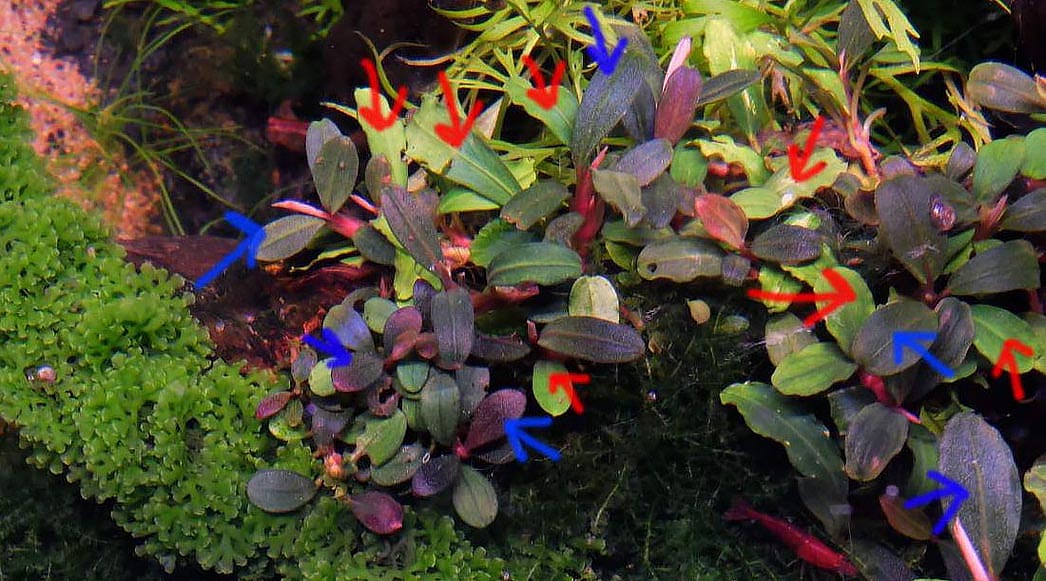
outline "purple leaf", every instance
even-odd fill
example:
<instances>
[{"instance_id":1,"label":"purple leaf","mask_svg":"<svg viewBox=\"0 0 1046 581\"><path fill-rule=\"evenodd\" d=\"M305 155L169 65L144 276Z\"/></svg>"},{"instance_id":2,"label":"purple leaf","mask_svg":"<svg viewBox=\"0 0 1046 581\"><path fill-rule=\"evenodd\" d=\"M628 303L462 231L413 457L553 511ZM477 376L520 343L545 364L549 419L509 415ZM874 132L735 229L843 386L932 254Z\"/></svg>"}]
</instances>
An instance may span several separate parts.
<instances>
[{"instance_id":1,"label":"purple leaf","mask_svg":"<svg viewBox=\"0 0 1046 581\"><path fill-rule=\"evenodd\" d=\"M317 407L312 413L311 427L312 435L314 441L318 447L322 447L329 446L333 441L334 436L341 432L351 417L350 412L346 411L336 412L330 411Z\"/></svg>"},{"instance_id":2,"label":"purple leaf","mask_svg":"<svg viewBox=\"0 0 1046 581\"><path fill-rule=\"evenodd\" d=\"M456 481L460 470L460 461L456 455L444 455L439 457L431 459L427 462L422 464L412 478L411 488L414 495L420 497L427 497L435 495L443 491Z\"/></svg>"},{"instance_id":3,"label":"purple leaf","mask_svg":"<svg viewBox=\"0 0 1046 581\"><path fill-rule=\"evenodd\" d=\"M294 395L290 390L267 395L257 406L255 414L256 419L261 420L269 418L282 410Z\"/></svg>"},{"instance_id":4,"label":"purple leaf","mask_svg":"<svg viewBox=\"0 0 1046 581\"><path fill-rule=\"evenodd\" d=\"M356 352L350 365L346 366L336 367L331 372L332 379L335 389L340 392L357 392L365 389L380 379L383 374L383 363L380 357L369 351Z\"/></svg>"},{"instance_id":5,"label":"purple leaf","mask_svg":"<svg viewBox=\"0 0 1046 581\"><path fill-rule=\"evenodd\" d=\"M439 352L438 364L447 369L459 369L469 355L471 350L475 332L473 306L467 289L459 287L455 289L438 293L432 300L432 319Z\"/></svg>"},{"instance_id":6,"label":"purple leaf","mask_svg":"<svg viewBox=\"0 0 1046 581\"><path fill-rule=\"evenodd\" d=\"M473 450L505 436L504 423L506 419L518 419L525 412L527 397L522 391L506 389L492 393L481 401L474 413L474 417L465 444L466 449Z\"/></svg>"},{"instance_id":7,"label":"purple leaf","mask_svg":"<svg viewBox=\"0 0 1046 581\"><path fill-rule=\"evenodd\" d=\"M377 534L384 535L393 533L402 528L403 512L402 506L388 494L374 491L370 491L350 496L350 504L352 512L364 527Z\"/></svg>"},{"instance_id":8,"label":"purple leaf","mask_svg":"<svg viewBox=\"0 0 1046 581\"><path fill-rule=\"evenodd\" d=\"M674 71L666 82L655 116L655 137L666 139L674 144L679 141L693 122L703 83L701 75L697 70L683 66Z\"/></svg>"},{"instance_id":9,"label":"purple leaf","mask_svg":"<svg viewBox=\"0 0 1046 581\"><path fill-rule=\"evenodd\" d=\"M413 348L422 326L422 314L416 307L404 307L393 312L386 321L383 336L386 352L387 361L394 362L406 356Z\"/></svg>"},{"instance_id":10,"label":"purple leaf","mask_svg":"<svg viewBox=\"0 0 1046 581\"><path fill-rule=\"evenodd\" d=\"M529 354L531 349L516 336L491 336L477 333L473 340L471 355L484 360L496 362L509 362L521 359Z\"/></svg>"}]
</instances>

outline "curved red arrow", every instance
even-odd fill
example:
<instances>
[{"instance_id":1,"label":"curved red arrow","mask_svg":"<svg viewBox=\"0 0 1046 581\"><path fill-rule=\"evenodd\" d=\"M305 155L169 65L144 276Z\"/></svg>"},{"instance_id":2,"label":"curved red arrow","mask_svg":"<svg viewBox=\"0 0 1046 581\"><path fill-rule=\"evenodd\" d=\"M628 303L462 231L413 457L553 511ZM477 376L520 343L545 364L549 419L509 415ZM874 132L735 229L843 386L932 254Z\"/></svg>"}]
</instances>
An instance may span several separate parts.
<instances>
[{"instance_id":1,"label":"curved red arrow","mask_svg":"<svg viewBox=\"0 0 1046 581\"><path fill-rule=\"evenodd\" d=\"M812 167L804 171L804 169L812 154L818 138L824 124L824 117L818 116L808 138L807 143L801 155L798 153L798 147L795 143L789 144L788 153L791 175L796 182L803 182L821 172L828 165L823 161L819 162Z\"/></svg>"},{"instance_id":2,"label":"curved red arrow","mask_svg":"<svg viewBox=\"0 0 1046 581\"><path fill-rule=\"evenodd\" d=\"M1033 356L1034 352L1032 348L1024 344L1019 340L1010 338L1005 340L998 359L991 372L992 378L998 378L1001 374L1004 367L1007 367L1010 374L1011 384L1014 398L1017 402L1025 399L1025 393L1021 383L1018 365L1013 352L1015 350L1025 357L1029 357Z\"/></svg>"},{"instance_id":3,"label":"curved red arrow","mask_svg":"<svg viewBox=\"0 0 1046 581\"><path fill-rule=\"evenodd\" d=\"M401 86L398 90L397 97L390 113L386 116L381 115L379 88L379 83L374 63L365 57L361 62L367 73L370 86L372 107L360 107L359 114L375 129L380 132L392 126L396 121L404 106L407 95L407 86Z\"/></svg>"},{"instance_id":4,"label":"curved red arrow","mask_svg":"<svg viewBox=\"0 0 1046 581\"><path fill-rule=\"evenodd\" d=\"M439 80L448 106L451 124L436 124L435 129L438 136L445 142L455 148L459 147L468 135L483 105L482 101L476 100L464 123L462 123L457 109L455 95L452 91L450 84L445 72L439 71Z\"/></svg>"},{"instance_id":5,"label":"curved red arrow","mask_svg":"<svg viewBox=\"0 0 1046 581\"><path fill-rule=\"evenodd\" d=\"M844 277L830 268L822 270L822 275L826 278L833 288L833 292L820 294L814 293L780 293L751 289L747 293L749 297L760 300L779 302L817 302L828 301L828 304L817 310L803 321L804 326L809 327L824 319L834 311L857 299L855 292Z\"/></svg>"},{"instance_id":6,"label":"curved red arrow","mask_svg":"<svg viewBox=\"0 0 1046 581\"><path fill-rule=\"evenodd\" d=\"M582 414L584 410L582 402L574 390L573 383L588 384L590 380L590 374L559 373L552 373L549 377L549 393L553 394L559 389L563 389L567 394L571 402L571 407L576 414Z\"/></svg>"},{"instance_id":7,"label":"curved red arrow","mask_svg":"<svg viewBox=\"0 0 1046 581\"><path fill-rule=\"evenodd\" d=\"M556 104L561 80L565 71L565 62L561 61L556 64L550 83L547 87L541 71L533 60L529 55L525 55L521 58L531 72L535 87L528 90L526 95L540 107L545 110L549 110Z\"/></svg>"}]
</instances>

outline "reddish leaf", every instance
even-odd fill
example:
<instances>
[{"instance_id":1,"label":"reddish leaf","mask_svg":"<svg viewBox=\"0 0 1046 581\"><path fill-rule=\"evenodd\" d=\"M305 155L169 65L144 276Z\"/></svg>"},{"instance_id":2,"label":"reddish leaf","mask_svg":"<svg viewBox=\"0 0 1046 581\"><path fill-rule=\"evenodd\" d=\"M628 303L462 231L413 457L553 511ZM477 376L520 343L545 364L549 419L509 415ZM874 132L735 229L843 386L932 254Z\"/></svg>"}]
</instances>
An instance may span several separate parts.
<instances>
[{"instance_id":1,"label":"reddish leaf","mask_svg":"<svg viewBox=\"0 0 1046 581\"><path fill-rule=\"evenodd\" d=\"M419 356L425 359L429 360L435 357L438 352L438 345L436 335L430 332L420 333L415 343L415 348Z\"/></svg>"},{"instance_id":2,"label":"reddish leaf","mask_svg":"<svg viewBox=\"0 0 1046 581\"><path fill-rule=\"evenodd\" d=\"M509 362L521 359L529 354L531 349L516 336L490 336L476 333L472 347L471 355L484 360L496 362Z\"/></svg>"},{"instance_id":3,"label":"reddish leaf","mask_svg":"<svg viewBox=\"0 0 1046 581\"><path fill-rule=\"evenodd\" d=\"M413 348L422 326L422 314L416 307L404 307L393 312L386 321L383 336L386 352L386 358L388 362L398 361L407 355Z\"/></svg>"},{"instance_id":4,"label":"reddish leaf","mask_svg":"<svg viewBox=\"0 0 1046 581\"><path fill-rule=\"evenodd\" d=\"M421 465L413 476L411 486L413 495L421 497L428 497L440 493L456 481L460 470L460 461L456 455L444 455L429 460Z\"/></svg>"},{"instance_id":5,"label":"reddish leaf","mask_svg":"<svg viewBox=\"0 0 1046 581\"><path fill-rule=\"evenodd\" d=\"M334 386L337 391L344 392L357 392L365 389L377 381L383 375L383 362L378 356L371 352L362 351L354 353L351 365L335 367L331 373Z\"/></svg>"},{"instance_id":6,"label":"reddish leaf","mask_svg":"<svg viewBox=\"0 0 1046 581\"><path fill-rule=\"evenodd\" d=\"M504 425L506 419L518 419L525 411L527 399L523 392L511 389L504 389L493 393L482 400L475 410L472 423L465 444L466 449L473 450L505 436Z\"/></svg>"},{"instance_id":7,"label":"reddish leaf","mask_svg":"<svg viewBox=\"0 0 1046 581\"><path fill-rule=\"evenodd\" d=\"M703 225L712 237L723 242L736 249L743 249L745 236L748 228L748 221L742 209L734 202L728 198L715 194L706 194L695 198L695 210Z\"/></svg>"},{"instance_id":8,"label":"reddish leaf","mask_svg":"<svg viewBox=\"0 0 1046 581\"><path fill-rule=\"evenodd\" d=\"M488 451L476 454L474 458L481 460L490 464L500 465L510 463L516 459L514 451L510 443L506 443Z\"/></svg>"},{"instance_id":9,"label":"reddish leaf","mask_svg":"<svg viewBox=\"0 0 1046 581\"><path fill-rule=\"evenodd\" d=\"M374 491L369 491L350 496L350 505L353 513L363 526L374 533L383 535L393 533L402 528L403 508L397 501L387 494Z\"/></svg>"},{"instance_id":10,"label":"reddish leaf","mask_svg":"<svg viewBox=\"0 0 1046 581\"><path fill-rule=\"evenodd\" d=\"M282 410L294 395L290 390L267 395L257 406L255 416L259 420L264 420L274 415Z\"/></svg>"},{"instance_id":11,"label":"reddish leaf","mask_svg":"<svg viewBox=\"0 0 1046 581\"><path fill-rule=\"evenodd\" d=\"M655 137L667 139L674 144L678 142L693 122L697 105L702 89L702 76L697 70L684 66L675 70L667 80L655 115Z\"/></svg>"}]
</instances>

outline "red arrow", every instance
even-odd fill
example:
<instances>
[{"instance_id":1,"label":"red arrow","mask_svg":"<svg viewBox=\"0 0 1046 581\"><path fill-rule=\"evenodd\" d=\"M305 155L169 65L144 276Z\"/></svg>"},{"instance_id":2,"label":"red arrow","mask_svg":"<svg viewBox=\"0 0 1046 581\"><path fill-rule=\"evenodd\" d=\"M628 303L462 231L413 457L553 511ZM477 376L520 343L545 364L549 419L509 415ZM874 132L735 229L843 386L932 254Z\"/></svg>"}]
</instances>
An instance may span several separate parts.
<instances>
[{"instance_id":1,"label":"red arrow","mask_svg":"<svg viewBox=\"0 0 1046 581\"><path fill-rule=\"evenodd\" d=\"M561 80L565 70L565 62L561 61L556 64L551 80L551 84L546 86L543 75L541 71L533 60L529 55L525 55L521 58L530 70L536 87L527 90L527 96L533 100L538 106L545 110L551 109L556 103Z\"/></svg>"},{"instance_id":2,"label":"red arrow","mask_svg":"<svg viewBox=\"0 0 1046 581\"><path fill-rule=\"evenodd\" d=\"M588 384L590 380L590 374L557 373L552 373L549 377L549 392L553 394L561 388L566 392L571 401L571 408L579 415L583 413L583 406L573 387L573 382Z\"/></svg>"},{"instance_id":3,"label":"red arrow","mask_svg":"<svg viewBox=\"0 0 1046 581\"><path fill-rule=\"evenodd\" d=\"M407 86L400 86L394 105L388 116L382 116L379 98L379 83L374 63L370 59L365 58L361 60L361 64L366 70L368 76L371 93L372 103L371 107L361 107L358 112L374 129L380 132L392 126L396 121L404 106L407 95Z\"/></svg>"},{"instance_id":4,"label":"red arrow","mask_svg":"<svg viewBox=\"0 0 1046 581\"><path fill-rule=\"evenodd\" d=\"M439 79L442 89L447 101L451 124L437 124L435 128L437 135L445 142L455 148L459 147L468 135L483 105L482 101L476 100L463 125L461 122L455 101L456 99L445 73L440 70Z\"/></svg>"},{"instance_id":5,"label":"red arrow","mask_svg":"<svg viewBox=\"0 0 1046 581\"><path fill-rule=\"evenodd\" d=\"M856 295L849 283L844 277L830 268L826 268L821 272L831 285L834 292L822 294L810 293L778 293L752 289L747 292L748 296L755 299L779 302L817 302L828 301L828 304L817 310L803 321L804 326L809 327L815 324L843 306L856 300Z\"/></svg>"},{"instance_id":6,"label":"red arrow","mask_svg":"<svg viewBox=\"0 0 1046 581\"><path fill-rule=\"evenodd\" d=\"M1010 338L1005 340L999 357L992 370L991 375L994 378L998 378L1002 373L1004 367L1008 367L1010 375L1013 394L1015 401L1024 401L1025 395L1021 382L1017 363L1013 353L1013 349L1025 357L1031 357L1034 352L1030 347L1024 344L1020 340Z\"/></svg>"},{"instance_id":7,"label":"red arrow","mask_svg":"<svg viewBox=\"0 0 1046 581\"><path fill-rule=\"evenodd\" d=\"M804 168L808 162L811 156L824 123L824 117L818 116L811 131L806 145L801 156L798 151L798 147L795 143L789 144L788 153L791 175L796 182L803 182L821 172L826 166L826 162L822 161L805 171Z\"/></svg>"}]
</instances>

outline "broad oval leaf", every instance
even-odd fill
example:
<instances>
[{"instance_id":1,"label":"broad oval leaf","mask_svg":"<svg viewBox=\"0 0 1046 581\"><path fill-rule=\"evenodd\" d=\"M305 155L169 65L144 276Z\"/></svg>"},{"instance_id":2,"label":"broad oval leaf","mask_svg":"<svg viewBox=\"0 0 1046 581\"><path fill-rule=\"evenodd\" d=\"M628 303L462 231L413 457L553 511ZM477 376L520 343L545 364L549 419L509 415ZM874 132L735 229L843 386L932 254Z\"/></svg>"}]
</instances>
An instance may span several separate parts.
<instances>
[{"instance_id":1,"label":"broad oval leaf","mask_svg":"<svg viewBox=\"0 0 1046 581\"><path fill-rule=\"evenodd\" d=\"M282 391L267 395L258 405L255 412L255 418L258 420L264 420L274 415L282 410L293 397L293 393L289 391Z\"/></svg>"},{"instance_id":2,"label":"broad oval leaf","mask_svg":"<svg viewBox=\"0 0 1046 581\"><path fill-rule=\"evenodd\" d=\"M650 185L642 188L641 195L642 203L646 211L643 221L652 228L665 228L669 226L673 217L678 213L692 211L694 193L677 182L671 175L663 173Z\"/></svg>"},{"instance_id":3,"label":"broad oval leaf","mask_svg":"<svg viewBox=\"0 0 1046 581\"><path fill-rule=\"evenodd\" d=\"M513 246L500 253L490 262L487 272L488 284L494 286L510 286L530 282L542 285L552 285L581 276L581 260L577 253L567 247L545 242L535 242Z\"/></svg>"},{"instance_id":4,"label":"broad oval leaf","mask_svg":"<svg viewBox=\"0 0 1046 581\"><path fill-rule=\"evenodd\" d=\"M889 523L894 530L912 539L927 541L932 538L932 523L922 510L904 508L905 501L900 496L883 493L879 498L880 506Z\"/></svg>"},{"instance_id":5,"label":"broad oval leaf","mask_svg":"<svg viewBox=\"0 0 1046 581\"><path fill-rule=\"evenodd\" d=\"M772 316L765 326L765 344L770 361L775 367L780 365L783 360L790 355L798 352L808 346L817 342L816 338L813 334L812 328L804 326L801 320L791 312Z\"/></svg>"},{"instance_id":6,"label":"broad oval leaf","mask_svg":"<svg viewBox=\"0 0 1046 581\"><path fill-rule=\"evenodd\" d=\"M930 353L951 369L955 369L965 361L968 350L972 344L975 332L971 308L967 303L953 297L947 297L938 303L935 309L938 313L939 323L938 335L929 349ZM942 378L930 365L924 362L920 367L916 379L911 382L912 390L907 397L914 401L920 400L939 383Z\"/></svg>"},{"instance_id":7,"label":"broad oval leaf","mask_svg":"<svg viewBox=\"0 0 1046 581\"><path fill-rule=\"evenodd\" d=\"M497 516L498 504L496 493L493 486L488 479L472 468L467 466L462 466L459 479L452 496L453 504L458 515L468 525L477 528L483 528L491 524Z\"/></svg>"},{"instance_id":8,"label":"broad oval leaf","mask_svg":"<svg viewBox=\"0 0 1046 581\"><path fill-rule=\"evenodd\" d=\"M335 437L344 429L351 417L350 411L331 411L316 407L312 414L311 426L312 437L316 446L322 448L330 445Z\"/></svg>"},{"instance_id":9,"label":"broad oval leaf","mask_svg":"<svg viewBox=\"0 0 1046 581\"><path fill-rule=\"evenodd\" d=\"M567 316L554 320L542 329L538 342L540 346L571 357L599 363L620 363L633 361L642 358L645 351L645 344L639 333L633 327L613 323L593 317L583 317Z\"/></svg>"},{"instance_id":10,"label":"broad oval leaf","mask_svg":"<svg viewBox=\"0 0 1046 581\"><path fill-rule=\"evenodd\" d=\"M724 252L715 245L706 241L690 238L675 238L667 240L658 241L648 245L641 251L637 259L637 271L641 277L648 280L666 278L675 282L688 282L699 277L717 277L721 275Z\"/></svg>"},{"instance_id":11,"label":"broad oval leaf","mask_svg":"<svg viewBox=\"0 0 1046 581\"><path fill-rule=\"evenodd\" d=\"M415 443L408 445L402 446L393 458L379 466L371 468L371 481L382 486L395 486L413 478L414 475L422 464L426 451L420 444Z\"/></svg>"},{"instance_id":12,"label":"broad oval leaf","mask_svg":"<svg viewBox=\"0 0 1046 581\"><path fill-rule=\"evenodd\" d=\"M957 516L980 555L992 578L999 578L1012 550L1019 528L1022 503L1022 495L1019 474L1009 447L997 430L973 412L963 412L954 416L947 424L940 442L939 472L962 486L969 494L969 498L960 506ZM942 497L942 511L953 502L953 497Z\"/></svg>"},{"instance_id":13,"label":"broad oval leaf","mask_svg":"<svg viewBox=\"0 0 1046 581\"><path fill-rule=\"evenodd\" d=\"M375 491L367 491L349 496L350 507L354 515L365 528L379 535L391 534L401 529L403 522L403 508L398 502L386 493Z\"/></svg>"},{"instance_id":14,"label":"broad oval leaf","mask_svg":"<svg viewBox=\"0 0 1046 581\"><path fill-rule=\"evenodd\" d=\"M387 321L398 308L395 302L379 296L369 297L364 303L363 319L370 330L379 333L383 332Z\"/></svg>"},{"instance_id":15,"label":"broad oval leaf","mask_svg":"<svg viewBox=\"0 0 1046 581\"><path fill-rule=\"evenodd\" d=\"M484 398L476 408L474 414L464 446L470 451L490 443L505 436L504 429L504 423L506 419L517 419L521 417L526 408L527 398L521 391L510 389L502 389L491 394Z\"/></svg>"},{"instance_id":16,"label":"broad oval leaf","mask_svg":"<svg viewBox=\"0 0 1046 581\"><path fill-rule=\"evenodd\" d=\"M558 389L554 392L550 392L550 375L555 374L569 375L569 372L565 365L557 361L540 360L534 363L532 378L532 393L539 406L552 417L557 417L567 412L571 405L571 399L565 389Z\"/></svg>"},{"instance_id":17,"label":"broad oval leaf","mask_svg":"<svg viewBox=\"0 0 1046 581\"><path fill-rule=\"evenodd\" d=\"M459 387L461 398L461 408L464 419L472 416L479 404L483 401L487 394L487 389L490 383L490 371L489 367L464 366L460 369L456 370L454 378Z\"/></svg>"},{"instance_id":18,"label":"broad oval leaf","mask_svg":"<svg viewBox=\"0 0 1046 581\"><path fill-rule=\"evenodd\" d=\"M625 153L613 168L615 172L621 172L635 176L639 186L645 186L651 183L661 175L668 167L673 155L672 145L666 139L654 139L636 146Z\"/></svg>"},{"instance_id":19,"label":"broad oval leaf","mask_svg":"<svg viewBox=\"0 0 1046 581\"><path fill-rule=\"evenodd\" d=\"M354 142L348 137L338 135L325 141L318 155L310 166L320 201L329 214L333 214L340 210L353 191L358 175L359 158Z\"/></svg>"},{"instance_id":20,"label":"broad oval leaf","mask_svg":"<svg viewBox=\"0 0 1046 581\"><path fill-rule=\"evenodd\" d=\"M351 237L353 244L366 259L377 264L390 265L394 263L396 250L394 246L375 228L369 224L364 224Z\"/></svg>"},{"instance_id":21,"label":"broad oval leaf","mask_svg":"<svg viewBox=\"0 0 1046 581\"><path fill-rule=\"evenodd\" d=\"M1002 352L1002 347L1007 339L1015 339L1030 347L1036 345L1035 332L1029 323L1007 310L989 305L972 305L971 310L975 331L973 343L978 352L993 363L998 361ZM1025 357L1018 352L1014 351L1014 357L1020 374L1026 373L1034 367L1035 361L1034 357Z\"/></svg>"},{"instance_id":22,"label":"broad oval leaf","mask_svg":"<svg viewBox=\"0 0 1046 581\"><path fill-rule=\"evenodd\" d=\"M427 497L435 495L446 489L458 479L461 463L457 456L448 454L429 459L420 466L412 478L411 490L414 495L420 497Z\"/></svg>"},{"instance_id":23,"label":"broad oval leaf","mask_svg":"<svg viewBox=\"0 0 1046 581\"><path fill-rule=\"evenodd\" d=\"M907 438L908 430L908 420L901 414L877 402L876 402L864 407L850 422L845 437L846 474L851 478L858 481L869 481L875 479L902 448Z\"/></svg>"},{"instance_id":24,"label":"broad oval leaf","mask_svg":"<svg viewBox=\"0 0 1046 581\"><path fill-rule=\"evenodd\" d=\"M307 435L303 421L303 407L301 399L292 399L282 410L269 419L268 430L276 439L286 442L295 442L305 439Z\"/></svg>"},{"instance_id":25,"label":"broad oval leaf","mask_svg":"<svg viewBox=\"0 0 1046 581\"><path fill-rule=\"evenodd\" d=\"M350 393L362 391L377 382L383 375L384 364L381 358L371 351L362 351L354 354L351 363L346 366L338 366L332 369L330 373L334 389L340 392Z\"/></svg>"},{"instance_id":26,"label":"broad oval leaf","mask_svg":"<svg viewBox=\"0 0 1046 581\"><path fill-rule=\"evenodd\" d=\"M794 396L808 396L817 394L827 389L837 382L847 379L856 371L857 365L848 359L834 343L825 342L812 344L784 358L774 372L771 379L774 386L783 394Z\"/></svg>"},{"instance_id":27,"label":"broad oval leaf","mask_svg":"<svg viewBox=\"0 0 1046 581\"><path fill-rule=\"evenodd\" d=\"M1025 157L1025 145L1023 137L1010 137L990 142L979 150L977 160L973 174L972 191L977 201L986 206L991 205L994 201L1013 180L1017 175Z\"/></svg>"},{"instance_id":28,"label":"broad oval leaf","mask_svg":"<svg viewBox=\"0 0 1046 581\"><path fill-rule=\"evenodd\" d=\"M495 219L490 221L480 229L472 242L471 249L471 259L473 263L480 266L487 267L496 256L506 250L522 244L536 241L536 237L533 233L521 231L505 220Z\"/></svg>"},{"instance_id":29,"label":"broad oval leaf","mask_svg":"<svg viewBox=\"0 0 1046 581\"><path fill-rule=\"evenodd\" d=\"M772 439L784 445L790 462L802 475L830 483L843 475L843 463L839 455L838 447L831 438L829 430L799 403L779 394L769 385L758 382L748 382L731 385L722 391L719 398L724 405L734 405L744 418L746 423L755 433Z\"/></svg>"},{"instance_id":30,"label":"broad oval leaf","mask_svg":"<svg viewBox=\"0 0 1046 581\"><path fill-rule=\"evenodd\" d=\"M705 229L711 236L735 249L745 249L745 238L748 228L748 220L741 208L729 198L716 194L707 194L696 197L695 210Z\"/></svg>"},{"instance_id":31,"label":"broad oval leaf","mask_svg":"<svg viewBox=\"0 0 1046 581\"><path fill-rule=\"evenodd\" d=\"M298 215L293 215L278 219L264 226L264 239L256 254L256 260L270 262L282 260L291 257L306 247L319 231L326 225L326 221L312 216Z\"/></svg>"},{"instance_id":32,"label":"broad oval leaf","mask_svg":"<svg viewBox=\"0 0 1046 581\"><path fill-rule=\"evenodd\" d=\"M443 257L435 224L436 210L438 198L433 190L426 189L414 194L399 186L392 186L384 189L381 194L381 209L395 237L417 263L430 270L434 270Z\"/></svg>"},{"instance_id":33,"label":"broad oval leaf","mask_svg":"<svg viewBox=\"0 0 1046 581\"><path fill-rule=\"evenodd\" d=\"M329 329L337 335L339 342L345 347L354 351L374 351L373 338L365 320L361 314L355 310L352 304L347 300L342 303L331 307L324 318L323 327Z\"/></svg>"},{"instance_id":34,"label":"broad oval leaf","mask_svg":"<svg viewBox=\"0 0 1046 581\"><path fill-rule=\"evenodd\" d=\"M317 487L312 479L288 470L276 469L262 469L255 473L247 483L247 495L252 504L269 513L284 513L294 511L308 503L317 493Z\"/></svg>"},{"instance_id":35,"label":"broad oval leaf","mask_svg":"<svg viewBox=\"0 0 1046 581\"><path fill-rule=\"evenodd\" d=\"M439 362L442 367L453 369L461 367L470 354L475 331L474 326L474 312L468 289L461 287L438 293L432 298L431 317L439 351Z\"/></svg>"},{"instance_id":36,"label":"broad oval leaf","mask_svg":"<svg viewBox=\"0 0 1046 581\"><path fill-rule=\"evenodd\" d=\"M852 356L857 363L867 371L876 375L884 376L899 373L915 364L921 359L921 354L905 346L900 363L894 363L895 338L899 332L930 332L936 334L938 327L938 315L920 302L909 300L901 300L880 307L867 318L857 333L852 346Z\"/></svg>"},{"instance_id":37,"label":"broad oval leaf","mask_svg":"<svg viewBox=\"0 0 1046 581\"><path fill-rule=\"evenodd\" d=\"M646 213L646 209L642 203L642 195L639 181L635 175L618 171L602 170L592 170L592 179L594 188L601 198L614 208L624 217L626 225L633 227L639 224Z\"/></svg>"},{"instance_id":38,"label":"broad oval leaf","mask_svg":"<svg viewBox=\"0 0 1046 581\"><path fill-rule=\"evenodd\" d=\"M1000 229L1023 232L1039 232L1046 231L1046 188L1040 188L1023 196L1007 208L1000 226Z\"/></svg>"},{"instance_id":39,"label":"broad oval leaf","mask_svg":"<svg viewBox=\"0 0 1046 581\"><path fill-rule=\"evenodd\" d=\"M644 81L639 59L633 55L632 51L625 51L610 77L598 70L586 88L576 115L570 145L575 167L587 167L600 143L620 121L640 91Z\"/></svg>"},{"instance_id":40,"label":"broad oval leaf","mask_svg":"<svg viewBox=\"0 0 1046 581\"><path fill-rule=\"evenodd\" d=\"M1040 128L1031 132L1025 136L1025 156L1020 171L1021 175L1032 179L1039 180L1046 179L1046 128Z\"/></svg>"},{"instance_id":41,"label":"broad oval leaf","mask_svg":"<svg viewBox=\"0 0 1046 581\"><path fill-rule=\"evenodd\" d=\"M456 382L449 375L433 371L421 392L421 417L427 429L437 441L446 446L452 445L455 439L460 413L460 391Z\"/></svg>"},{"instance_id":42,"label":"broad oval leaf","mask_svg":"<svg viewBox=\"0 0 1046 581\"><path fill-rule=\"evenodd\" d=\"M328 358L318 362L313 368L309 376L309 391L316 396L323 397L333 395L336 391L333 383L332 374L332 370L328 364L334 359Z\"/></svg>"},{"instance_id":43,"label":"broad oval leaf","mask_svg":"<svg viewBox=\"0 0 1046 581\"><path fill-rule=\"evenodd\" d=\"M942 271L946 263L947 236L934 225L932 211L935 195L926 178L910 175L903 175L881 183L875 194L875 203L880 222L880 235L895 256L919 282L924 284L935 279Z\"/></svg>"},{"instance_id":44,"label":"broad oval leaf","mask_svg":"<svg viewBox=\"0 0 1046 581\"><path fill-rule=\"evenodd\" d=\"M399 309L391 314L385 323L383 335L387 357L393 361L398 361L407 355L413 347L418 335L421 331L423 321L420 310L412 306L408 306Z\"/></svg>"},{"instance_id":45,"label":"broad oval leaf","mask_svg":"<svg viewBox=\"0 0 1046 581\"><path fill-rule=\"evenodd\" d=\"M856 299L835 310L826 317L825 322L827 330L834 337L844 353L851 355L853 339L865 321L875 309L875 303L867 284L859 273L844 267L833 267L832 270L844 279L856 295ZM829 294L837 292L826 277L822 276L814 280L812 287L815 294ZM817 301L816 308L822 309L829 305L830 301Z\"/></svg>"},{"instance_id":46,"label":"broad oval leaf","mask_svg":"<svg viewBox=\"0 0 1046 581\"><path fill-rule=\"evenodd\" d=\"M334 122L328 118L323 118L322 120L314 121L308 125L305 141L305 146L308 164L310 172L314 173L314 167L317 158L320 154L321 149L326 142L343 135Z\"/></svg>"},{"instance_id":47,"label":"broad oval leaf","mask_svg":"<svg viewBox=\"0 0 1046 581\"><path fill-rule=\"evenodd\" d=\"M955 272L949 280L947 289L954 295L965 296L969 295L976 296L1019 290L1040 288L1040 279L1038 258L1035 248L1027 240L1013 240L978 253Z\"/></svg>"},{"instance_id":48,"label":"broad oval leaf","mask_svg":"<svg viewBox=\"0 0 1046 581\"><path fill-rule=\"evenodd\" d=\"M569 198L570 194L566 187L557 180L544 179L516 194L505 204L500 213L502 219L514 225L521 230L527 230L540 220L553 213Z\"/></svg>"},{"instance_id":49,"label":"broad oval leaf","mask_svg":"<svg viewBox=\"0 0 1046 581\"><path fill-rule=\"evenodd\" d=\"M816 231L801 227L787 224L781 224L774 226L754 238L751 247L751 252L760 259L783 264L794 264L816 259L822 254L822 236Z\"/></svg>"},{"instance_id":50,"label":"broad oval leaf","mask_svg":"<svg viewBox=\"0 0 1046 581\"><path fill-rule=\"evenodd\" d=\"M406 417L402 411L396 410L389 418L368 417L365 421L365 428L363 433L356 438L356 447L352 454L355 459L367 455L373 465L380 465L391 459L397 452L403 443L407 427Z\"/></svg>"},{"instance_id":51,"label":"broad oval leaf","mask_svg":"<svg viewBox=\"0 0 1046 581\"><path fill-rule=\"evenodd\" d=\"M1027 74L1012 66L995 62L977 64L970 72L967 84L967 91L970 99L986 107L1004 112L1030 114L1043 112L1046 108L1046 98L1037 90L1035 81Z\"/></svg>"},{"instance_id":52,"label":"broad oval leaf","mask_svg":"<svg viewBox=\"0 0 1046 581\"><path fill-rule=\"evenodd\" d=\"M431 367L428 362L420 361L402 361L396 365L396 377L402 389L409 394L415 394L419 393L428 379Z\"/></svg>"},{"instance_id":53,"label":"broad oval leaf","mask_svg":"<svg viewBox=\"0 0 1046 581\"><path fill-rule=\"evenodd\" d=\"M620 307L618 295L613 285L607 278L600 276L583 276L576 279L570 291L568 311L571 316L590 316L616 323L620 322Z\"/></svg>"}]
</instances>

